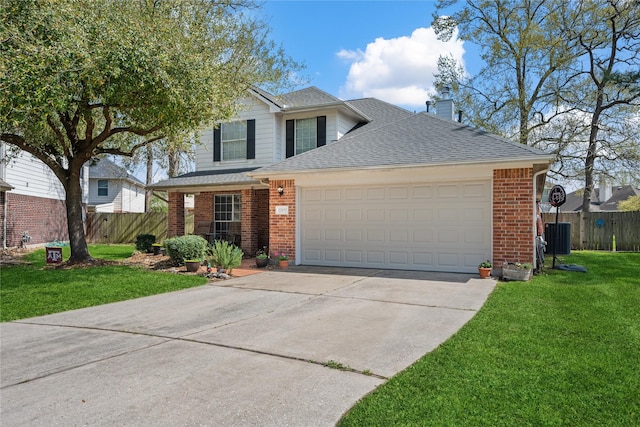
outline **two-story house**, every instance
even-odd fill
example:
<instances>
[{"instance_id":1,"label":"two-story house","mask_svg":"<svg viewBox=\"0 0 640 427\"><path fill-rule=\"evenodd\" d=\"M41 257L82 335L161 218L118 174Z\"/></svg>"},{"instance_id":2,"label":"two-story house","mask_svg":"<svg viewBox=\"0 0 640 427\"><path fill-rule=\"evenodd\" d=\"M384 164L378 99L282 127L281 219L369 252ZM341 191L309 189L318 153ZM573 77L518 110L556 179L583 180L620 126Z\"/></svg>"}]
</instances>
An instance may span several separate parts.
<instances>
[{"instance_id":1,"label":"two-story house","mask_svg":"<svg viewBox=\"0 0 640 427\"><path fill-rule=\"evenodd\" d=\"M540 200L547 170L554 159L551 155L486 133L454 121L454 104L449 98L438 102L437 113L414 113L373 98L345 101L312 87L278 96L256 89L250 91L236 120L213 125L202 133L202 145L197 150L196 171L154 184L152 188L169 191L169 235L184 235L184 194L195 194L195 222L209 224L208 237L233 240L250 254L267 245L271 253L284 252L297 264L460 272L475 272L479 262L486 260L534 262L535 202Z\"/></svg>"},{"instance_id":2,"label":"two-story house","mask_svg":"<svg viewBox=\"0 0 640 427\"><path fill-rule=\"evenodd\" d=\"M141 213L145 211L145 185L133 175L129 173L126 169L116 164L107 158L103 158L98 160L95 164L90 164L89 169L89 189L88 210L96 212L108 212L112 213L135 212Z\"/></svg>"}]
</instances>

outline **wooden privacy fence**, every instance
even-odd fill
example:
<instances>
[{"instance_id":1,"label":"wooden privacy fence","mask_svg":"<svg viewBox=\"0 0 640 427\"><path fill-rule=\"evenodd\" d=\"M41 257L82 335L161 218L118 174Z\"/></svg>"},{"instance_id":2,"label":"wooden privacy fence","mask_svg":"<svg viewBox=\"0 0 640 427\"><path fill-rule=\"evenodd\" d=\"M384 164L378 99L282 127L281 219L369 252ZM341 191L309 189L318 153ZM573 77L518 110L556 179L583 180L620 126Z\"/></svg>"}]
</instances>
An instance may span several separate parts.
<instances>
[{"instance_id":1,"label":"wooden privacy fence","mask_svg":"<svg viewBox=\"0 0 640 427\"><path fill-rule=\"evenodd\" d=\"M602 250L614 250L614 235L615 237L615 250L622 251L640 251L640 211L633 212L567 212L558 214L558 222L571 223L571 249ZM555 223L556 213L543 213L543 223Z\"/></svg>"},{"instance_id":2,"label":"wooden privacy fence","mask_svg":"<svg viewBox=\"0 0 640 427\"><path fill-rule=\"evenodd\" d=\"M138 234L151 234L155 235L157 241L161 241L166 238L168 226L167 221L167 213L87 213L87 240L92 243L134 243Z\"/></svg>"},{"instance_id":3,"label":"wooden privacy fence","mask_svg":"<svg viewBox=\"0 0 640 427\"><path fill-rule=\"evenodd\" d=\"M156 236L156 241L161 242L167 238L168 228L168 214L160 212L144 213L99 213L96 212L87 214L87 241L91 243L135 243L137 236L141 234L151 234ZM193 233L194 216L192 212L185 215L185 234Z\"/></svg>"}]
</instances>

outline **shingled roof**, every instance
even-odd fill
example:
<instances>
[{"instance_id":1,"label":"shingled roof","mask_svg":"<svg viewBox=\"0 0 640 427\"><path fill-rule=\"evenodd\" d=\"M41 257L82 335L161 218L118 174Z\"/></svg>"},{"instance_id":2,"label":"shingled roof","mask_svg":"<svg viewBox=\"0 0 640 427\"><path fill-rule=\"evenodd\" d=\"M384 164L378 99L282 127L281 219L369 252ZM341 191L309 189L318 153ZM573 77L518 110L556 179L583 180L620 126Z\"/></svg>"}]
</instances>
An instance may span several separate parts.
<instances>
[{"instance_id":1,"label":"shingled roof","mask_svg":"<svg viewBox=\"0 0 640 427\"><path fill-rule=\"evenodd\" d=\"M544 161L553 157L539 150L492 135L475 128L426 113L413 114L395 110L376 100L348 101L355 104L366 114L376 118L369 123L348 133L336 142L285 160L276 164L257 170L253 176L261 176L276 172L287 172L326 169L349 169L387 166L392 167L430 165L445 165L522 160L527 159Z\"/></svg>"},{"instance_id":2,"label":"shingled roof","mask_svg":"<svg viewBox=\"0 0 640 427\"><path fill-rule=\"evenodd\" d=\"M192 172L176 177L167 179L151 185L152 188L160 190L169 188L182 187L186 188L189 187L209 186L226 185L242 185L251 184L253 185L261 183L259 181L250 177L245 173L256 170L256 168L245 168L240 169L212 170Z\"/></svg>"},{"instance_id":3,"label":"shingled roof","mask_svg":"<svg viewBox=\"0 0 640 427\"><path fill-rule=\"evenodd\" d=\"M102 158L95 164L89 166L89 178L94 179L121 179L128 180L138 185L145 186L142 182L124 168L116 164L107 158Z\"/></svg>"}]
</instances>

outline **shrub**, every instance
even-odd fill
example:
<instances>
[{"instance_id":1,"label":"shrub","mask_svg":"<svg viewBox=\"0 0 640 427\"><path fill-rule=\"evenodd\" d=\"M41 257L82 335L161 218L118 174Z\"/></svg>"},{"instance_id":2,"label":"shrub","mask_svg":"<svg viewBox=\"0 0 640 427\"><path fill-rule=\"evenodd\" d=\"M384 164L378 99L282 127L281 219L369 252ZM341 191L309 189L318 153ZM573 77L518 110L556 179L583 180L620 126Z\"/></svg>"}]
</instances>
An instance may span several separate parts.
<instances>
[{"instance_id":1,"label":"shrub","mask_svg":"<svg viewBox=\"0 0 640 427\"><path fill-rule=\"evenodd\" d=\"M194 235L186 235L165 240L164 245L167 253L174 262L181 265L185 259L195 259L200 260L204 259L208 243L205 239L200 236Z\"/></svg>"},{"instance_id":2,"label":"shrub","mask_svg":"<svg viewBox=\"0 0 640 427\"><path fill-rule=\"evenodd\" d=\"M236 246L226 241L216 241L210 250L212 254L210 260L212 265L223 268L227 270L239 267L241 263L244 254L242 250Z\"/></svg>"},{"instance_id":3,"label":"shrub","mask_svg":"<svg viewBox=\"0 0 640 427\"><path fill-rule=\"evenodd\" d=\"M136 237L136 249L139 251L152 252L152 246L156 241L156 236L151 234L141 234Z\"/></svg>"}]
</instances>

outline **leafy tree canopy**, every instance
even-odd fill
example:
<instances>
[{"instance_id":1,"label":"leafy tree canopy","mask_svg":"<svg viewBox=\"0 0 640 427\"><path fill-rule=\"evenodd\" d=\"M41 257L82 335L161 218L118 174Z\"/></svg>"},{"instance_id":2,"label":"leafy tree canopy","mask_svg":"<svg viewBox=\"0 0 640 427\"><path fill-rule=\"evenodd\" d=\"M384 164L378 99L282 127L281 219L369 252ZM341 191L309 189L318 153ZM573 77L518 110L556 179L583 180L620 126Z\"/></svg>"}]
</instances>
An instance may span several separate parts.
<instances>
[{"instance_id":1,"label":"leafy tree canopy","mask_svg":"<svg viewBox=\"0 0 640 427\"><path fill-rule=\"evenodd\" d=\"M0 0L0 139L34 155L50 167L63 184L67 194L67 211L73 260L89 259L81 221L80 169L89 159L100 154L130 155L142 146L171 134L180 134L199 127L202 123L230 118L236 110L235 101L252 85L274 90L273 85L281 85L299 67L268 39L268 28L250 10L257 6L250 0L227 1L203 0Z\"/></svg>"}]
</instances>

